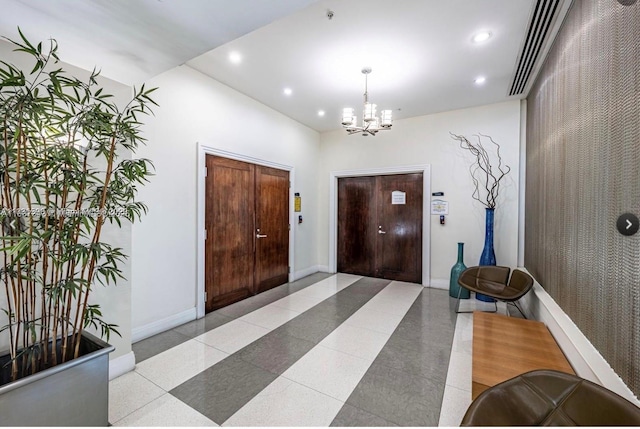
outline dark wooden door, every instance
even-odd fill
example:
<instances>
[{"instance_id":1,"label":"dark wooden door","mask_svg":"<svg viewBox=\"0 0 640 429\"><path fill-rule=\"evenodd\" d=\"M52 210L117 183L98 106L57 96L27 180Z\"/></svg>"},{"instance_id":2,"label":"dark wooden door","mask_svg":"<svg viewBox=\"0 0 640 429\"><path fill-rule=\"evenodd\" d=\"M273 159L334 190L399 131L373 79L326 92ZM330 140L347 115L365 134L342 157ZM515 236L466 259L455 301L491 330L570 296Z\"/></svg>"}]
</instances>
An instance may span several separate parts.
<instances>
[{"instance_id":1,"label":"dark wooden door","mask_svg":"<svg viewBox=\"0 0 640 429\"><path fill-rule=\"evenodd\" d=\"M207 155L206 160L207 171L206 186L205 225L207 236L205 244L205 289L207 297L205 308L208 312L252 295L254 290L254 214L255 166L248 163Z\"/></svg>"},{"instance_id":2,"label":"dark wooden door","mask_svg":"<svg viewBox=\"0 0 640 429\"><path fill-rule=\"evenodd\" d=\"M288 207L289 203L289 172L262 166L256 166L256 259L255 276L256 294L287 282L288 278L288 257L289 235Z\"/></svg>"},{"instance_id":3,"label":"dark wooden door","mask_svg":"<svg viewBox=\"0 0 640 429\"><path fill-rule=\"evenodd\" d=\"M423 179L422 174L408 174L380 176L376 178L378 191L377 205L378 221L378 236L376 258L377 277L416 283L422 283L422 225L423 203Z\"/></svg>"},{"instance_id":4,"label":"dark wooden door","mask_svg":"<svg viewBox=\"0 0 640 429\"><path fill-rule=\"evenodd\" d=\"M289 172L210 155L206 155L207 175L206 179L205 228L207 232L205 243L205 284L206 298L205 311L209 312L250 296L287 282L288 278L289 232L288 202L289 188Z\"/></svg>"},{"instance_id":5,"label":"dark wooden door","mask_svg":"<svg viewBox=\"0 0 640 429\"><path fill-rule=\"evenodd\" d=\"M337 267L340 272L418 283L422 283L422 254L423 178L421 173L411 174L342 178L338 179L338 228Z\"/></svg>"},{"instance_id":6,"label":"dark wooden door","mask_svg":"<svg viewBox=\"0 0 640 429\"><path fill-rule=\"evenodd\" d=\"M375 177L351 177L338 179L338 213L337 232L338 236L337 261L337 270L341 272L372 277L376 277L376 262L375 257L377 236L376 193L376 184Z\"/></svg>"}]
</instances>

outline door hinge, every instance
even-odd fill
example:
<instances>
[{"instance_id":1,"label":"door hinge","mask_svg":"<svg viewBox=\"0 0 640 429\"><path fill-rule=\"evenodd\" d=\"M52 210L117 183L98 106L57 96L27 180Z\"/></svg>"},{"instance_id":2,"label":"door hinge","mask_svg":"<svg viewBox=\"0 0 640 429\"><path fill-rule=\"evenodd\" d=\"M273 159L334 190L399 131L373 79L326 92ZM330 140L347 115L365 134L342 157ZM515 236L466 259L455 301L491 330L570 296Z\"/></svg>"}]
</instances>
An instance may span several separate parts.
<instances>
[{"instance_id":1,"label":"door hinge","mask_svg":"<svg viewBox=\"0 0 640 429\"><path fill-rule=\"evenodd\" d=\"M208 234L207 235L207 231L205 228L204 233L204 240L207 240Z\"/></svg>"},{"instance_id":2,"label":"door hinge","mask_svg":"<svg viewBox=\"0 0 640 429\"><path fill-rule=\"evenodd\" d=\"M291 224L288 224L288 229L291 230Z\"/></svg>"},{"instance_id":3,"label":"door hinge","mask_svg":"<svg viewBox=\"0 0 640 429\"><path fill-rule=\"evenodd\" d=\"M208 175L208 169L206 166L204 169L204 177L207 177Z\"/></svg>"},{"instance_id":4,"label":"door hinge","mask_svg":"<svg viewBox=\"0 0 640 429\"><path fill-rule=\"evenodd\" d=\"M288 266L288 273L291 273L291 268L292 267Z\"/></svg>"},{"instance_id":5,"label":"door hinge","mask_svg":"<svg viewBox=\"0 0 640 429\"><path fill-rule=\"evenodd\" d=\"M289 188L291 188L292 184L290 180L289 181Z\"/></svg>"},{"instance_id":6,"label":"door hinge","mask_svg":"<svg viewBox=\"0 0 640 429\"><path fill-rule=\"evenodd\" d=\"M204 297L205 304L208 300L208 294L205 290Z\"/></svg>"}]
</instances>

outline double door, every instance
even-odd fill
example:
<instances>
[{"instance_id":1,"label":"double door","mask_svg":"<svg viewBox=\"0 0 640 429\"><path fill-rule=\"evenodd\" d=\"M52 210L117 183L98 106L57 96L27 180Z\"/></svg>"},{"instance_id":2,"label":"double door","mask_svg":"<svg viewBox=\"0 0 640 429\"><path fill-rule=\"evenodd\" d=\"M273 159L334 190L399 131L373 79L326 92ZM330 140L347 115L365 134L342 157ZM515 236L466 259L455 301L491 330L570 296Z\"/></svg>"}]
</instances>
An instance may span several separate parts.
<instances>
[{"instance_id":1,"label":"double door","mask_svg":"<svg viewBox=\"0 0 640 429\"><path fill-rule=\"evenodd\" d=\"M289 226L289 172L277 169L211 155L206 155L207 174L206 182L205 225L206 230L205 251L205 269L206 313L282 284L288 282Z\"/></svg>"},{"instance_id":2,"label":"double door","mask_svg":"<svg viewBox=\"0 0 640 429\"><path fill-rule=\"evenodd\" d=\"M337 266L338 272L417 283L422 283L422 228L423 206L423 173L338 178L338 232Z\"/></svg>"}]
</instances>

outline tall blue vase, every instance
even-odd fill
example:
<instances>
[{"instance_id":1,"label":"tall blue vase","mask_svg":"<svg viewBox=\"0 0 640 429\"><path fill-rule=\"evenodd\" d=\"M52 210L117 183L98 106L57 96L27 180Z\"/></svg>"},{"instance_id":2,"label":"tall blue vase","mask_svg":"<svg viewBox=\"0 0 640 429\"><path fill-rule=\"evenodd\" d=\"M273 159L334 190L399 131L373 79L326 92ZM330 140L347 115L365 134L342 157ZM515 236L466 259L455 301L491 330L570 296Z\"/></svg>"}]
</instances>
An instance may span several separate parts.
<instances>
[{"instance_id":1,"label":"tall blue vase","mask_svg":"<svg viewBox=\"0 0 640 429\"><path fill-rule=\"evenodd\" d=\"M494 208L485 208L486 215L485 220L485 239L484 246L479 263L480 266L487 265L496 265L496 259L494 249L493 237L494 225ZM476 294L476 299L486 302L495 302L493 298L480 294Z\"/></svg>"},{"instance_id":2,"label":"tall blue vase","mask_svg":"<svg viewBox=\"0 0 640 429\"><path fill-rule=\"evenodd\" d=\"M470 295L470 291L465 288L461 288L459 284L458 285L458 280L462 272L467 268L463 261L463 257L464 243L458 243L458 254L457 263L452 267L450 276L449 295L452 297L457 298L460 292L460 299L469 299Z\"/></svg>"}]
</instances>

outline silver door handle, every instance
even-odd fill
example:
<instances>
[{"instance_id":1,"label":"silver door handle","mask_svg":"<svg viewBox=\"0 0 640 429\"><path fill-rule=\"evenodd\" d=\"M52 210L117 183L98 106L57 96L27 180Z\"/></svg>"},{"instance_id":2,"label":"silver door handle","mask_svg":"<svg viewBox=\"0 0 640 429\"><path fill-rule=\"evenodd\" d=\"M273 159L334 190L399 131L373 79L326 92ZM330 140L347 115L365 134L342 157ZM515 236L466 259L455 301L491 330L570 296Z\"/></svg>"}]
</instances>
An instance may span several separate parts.
<instances>
[{"instance_id":1,"label":"silver door handle","mask_svg":"<svg viewBox=\"0 0 640 429\"><path fill-rule=\"evenodd\" d=\"M264 234L257 234L256 237L259 238L265 238L268 236Z\"/></svg>"},{"instance_id":2,"label":"silver door handle","mask_svg":"<svg viewBox=\"0 0 640 429\"><path fill-rule=\"evenodd\" d=\"M379 226L378 234L386 234L386 231L382 231L382 226Z\"/></svg>"}]
</instances>

